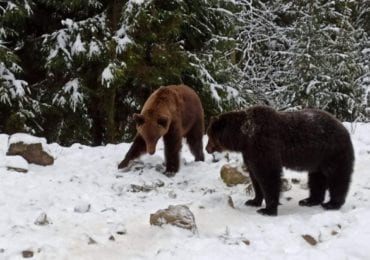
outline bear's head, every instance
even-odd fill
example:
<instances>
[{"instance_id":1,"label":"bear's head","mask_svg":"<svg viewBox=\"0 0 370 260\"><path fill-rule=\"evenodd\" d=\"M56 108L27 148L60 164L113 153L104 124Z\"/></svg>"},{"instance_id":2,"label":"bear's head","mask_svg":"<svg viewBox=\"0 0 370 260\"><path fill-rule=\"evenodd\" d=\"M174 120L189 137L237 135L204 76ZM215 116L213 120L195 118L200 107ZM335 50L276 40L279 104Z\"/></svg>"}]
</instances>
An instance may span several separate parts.
<instances>
[{"instance_id":1,"label":"bear's head","mask_svg":"<svg viewBox=\"0 0 370 260\"><path fill-rule=\"evenodd\" d=\"M207 129L208 141L206 147L206 151L209 153L217 152L221 152L227 150L223 146L220 141L221 135L223 131L223 128L218 117L212 117L210 121L209 125Z\"/></svg>"},{"instance_id":2,"label":"bear's head","mask_svg":"<svg viewBox=\"0 0 370 260\"><path fill-rule=\"evenodd\" d=\"M212 117L207 130L208 142L206 146L206 150L208 153L228 151L242 151L246 141L248 141L245 134L241 130L242 126L245 122L246 114L244 111L235 111L221 114L216 117Z\"/></svg>"},{"instance_id":3,"label":"bear's head","mask_svg":"<svg viewBox=\"0 0 370 260\"><path fill-rule=\"evenodd\" d=\"M170 125L170 117L167 115L162 115L154 112L152 113L136 114L135 113L133 117L136 123L136 128L138 133L144 140L146 144L146 149L149 154L154 154L156 150L156 145L159 139L167 133Z\"/></svg>"}]
</instances>

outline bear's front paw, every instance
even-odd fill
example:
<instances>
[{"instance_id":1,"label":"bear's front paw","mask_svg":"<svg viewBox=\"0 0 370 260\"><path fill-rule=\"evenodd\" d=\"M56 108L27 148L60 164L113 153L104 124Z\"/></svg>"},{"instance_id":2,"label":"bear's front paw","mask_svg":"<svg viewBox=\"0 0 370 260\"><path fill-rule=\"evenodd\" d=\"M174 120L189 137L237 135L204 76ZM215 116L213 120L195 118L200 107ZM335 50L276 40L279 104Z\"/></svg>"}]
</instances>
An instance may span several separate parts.
<instances>
[{"instance_id":1,"label":"bear's front paw","mask_svg":"<svg viewBox=\"0 0 370 260\"><path fill-rule=\"evenodd\" d=\"M322 201L317 200L310 198L305 198L307 199L300 200L299 203L300 206L304 206L308 207L315 206L321 204Z\"/></svg>"},{"instance_id":2,"label":"bear's front paw","mask_svg":"<svg viewBox=\"0 0 370 260\"><path fill-rule=\"evenodd\" d=\"M131 170L131 169L134 164L134 162L130 160L124 160L118 165L118 169L122 169L121 170L123 169L123 171L127 171Z\"/></svg>"},{"instance_id":3,"label":"bear's front paw","mask_svg":"<svg viewBox=\"0 0 370 260\"><path fill-rule=\"evenodd\" d=\"M176 172L167 171L166 170L163 174L168 177L174 177L176 174Z\"/></svg>"},{"instance_id":4,"label":"bear's front paw","mask_svg":"<svg viewBox=\"0 0 370 260\"><path fill-rule=\"evenodd\" d=\"M271 216L277 216L277 208L265 208L257 210L257 214L258 213L262 215Z\"/></svg>"},{"instance_id":5,"label":"bear's front paw","mask_svg":"<svg viewBox=\"0 0 370 260\"><path fill-rule=\"evenodd\" d=\"M247 200L245 203L245 205L250 206L256 207L260 207L262 203L262 200L257 199L253 199L251 200Z\"/></svg>"},{"instance_id":6,"label":"bear's front paw","mask_svg":"<svg viewBox=\"0 0 370 260\"><path fill-rule=\"evenodd\" d=\"M171 177L175 176L178 171L179 171L179 167L175 165L169 164L167 164L166 169L164 173L164 175L168 176L166 177Z\"/></svg>"},{"instance_id":7,"label":"bear's front paw","mask_svg":"<svg viewBox=\"0 0 370 260\"><path fill-rule=\"evenodd\" d=\"M125 160L124 160L120 162L118 166L118 169L121 169L127 167L129 162Z\"/></svg>"}]
</instances>

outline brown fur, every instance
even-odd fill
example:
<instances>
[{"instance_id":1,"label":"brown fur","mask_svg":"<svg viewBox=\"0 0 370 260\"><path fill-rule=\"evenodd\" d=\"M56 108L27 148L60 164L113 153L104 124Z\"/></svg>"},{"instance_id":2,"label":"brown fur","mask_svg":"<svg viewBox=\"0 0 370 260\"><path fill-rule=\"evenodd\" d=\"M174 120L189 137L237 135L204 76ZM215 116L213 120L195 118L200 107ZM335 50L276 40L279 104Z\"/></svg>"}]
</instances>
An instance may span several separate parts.
<instances>
[{"instance_id":1,"label":"brown fur","mask_svg":"<svg viewBox=\"0 0 370 260\"><path fill-rule=\"evenodd\" d=\"M179 169L180 153L182 137L186 138L191 151L194 156L196 161L204 161L204 157L202 139L204 132L204 112L199 98L195 92L189 87L185 85L169 85L171 86L161 87L152 93L145 103L140 114L134 114L134 118L136 123L137 134L132 145L126 155L123 161L119 164L119 168L127 167L130 161L138 157L144 153L154 154L158 140L162 137L164 138L166 169L167 174L176 173Z\"/></svg>"},{"instance_id":2,"label":"brown fur","mask_svg":"<svg viewBox=\"0 0 370 260\"><path fill-rule=\"evenodd\" d=\"M233 112L222 114L211 122L207 132L209 139L206 149L209 153L216 151L222 151L227 150L241 152L245 163L248 167L255 192L255 198L246 202L247 205L260 207L264 198L266 203L266 208L260 209L259 213L269 215L277 215L277 207L279 203L279 198L282 168L284 167L300 171L308 171L308 182L310 193L309 197L299 202L300 206L309 206L320 205L324 200L326 190L329 190L330 198L329 202L321 204L325 209L338 209L344 204L350 182L354 160L354 152L349 133L340 122L331 115L323 111L311 109L294 112L277 112L271 108L262 106L256 106L243 111Z\"/></svg>"}]
</instances>

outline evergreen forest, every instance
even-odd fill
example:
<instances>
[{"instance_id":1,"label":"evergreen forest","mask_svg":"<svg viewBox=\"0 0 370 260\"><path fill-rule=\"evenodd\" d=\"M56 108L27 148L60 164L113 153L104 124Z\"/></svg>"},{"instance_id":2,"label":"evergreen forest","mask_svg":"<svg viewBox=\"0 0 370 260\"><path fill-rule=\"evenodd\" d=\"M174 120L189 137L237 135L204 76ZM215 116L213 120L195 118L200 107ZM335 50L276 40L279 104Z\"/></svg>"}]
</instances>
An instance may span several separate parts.
<instances>
[{"instance_id":1,"label":"evergreen forest","mask_svg":"<svg viewBox=\"0 0 370 260\"><path fill-rule=\"evenodd\" d=\"M34 135L46 137L48 141L68 146L76 142L89 145L98 145L131 141L135 132L131 114L138 112L149 95L160 86L176 84L185 84L194 88L202 99L207 121L211 116L222 112L241 109L257 104L265 104L282 111L316 108L324 109L343 121L353 122L370 121L370 0L314 0L310 1L292 0L37 0L0 0L0 133L26 132Z\"/></svg>"}]
</instances>

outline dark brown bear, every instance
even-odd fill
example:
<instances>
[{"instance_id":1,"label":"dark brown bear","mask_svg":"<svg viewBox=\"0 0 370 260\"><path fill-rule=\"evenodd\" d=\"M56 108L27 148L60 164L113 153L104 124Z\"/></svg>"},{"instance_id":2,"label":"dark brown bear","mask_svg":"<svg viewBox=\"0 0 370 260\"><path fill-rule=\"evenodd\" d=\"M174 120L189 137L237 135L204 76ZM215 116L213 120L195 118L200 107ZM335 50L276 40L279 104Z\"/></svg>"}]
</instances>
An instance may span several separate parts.
<instances>
[{"instance_id":1,"label":"dark brown bear","mask_svg":"<svg viewBox=\"0 0 370 260\"><path fill-rule=\"evenodd\" d=\"M209 153L227 150L241 152L245 163L249 170L255 193L255 198L247 201L246 205L260 207L265 198L266 207L257 211L265 215L277 215L277 209L279 201L282 167L288 168L299 171L308 171L309 197L298 202L300 206L312 206L321 204L325 209L339 209L344 203L349 187L354 161L354 152L349 133L340 122L331 115L323 111L310 109L297 112L278 112L269 107L255 106L245 111L233 112L222 114L212 121L207 131L209 139L206 149ZM323 203L327 188L329 191L330 199L327 203Z\"/></svg>"},{"instance_id":2,"label":"dark brown bear","mask_svg":"<svg viewBox=\"0 0 370 260\"><path fill-rule=\"evenodd\" d=\"M161 87L151 94L145 103L140 114L134 114L134 119L136 123L137 134L132 144L123 161L119 164L118 168L122 168L127 167L130 161L147 152L151 155L155 153L157 141L163 136L166 167L166 175L171 176L179 170L180 154L182 138L185 137L190 148L191 153L195 156L195 161L204 161L203 145L202 140L204 133L204 114L200 99L197 95L190 87L183 85L171 85L169 86Z\"/></svg>"}]
</instances>

